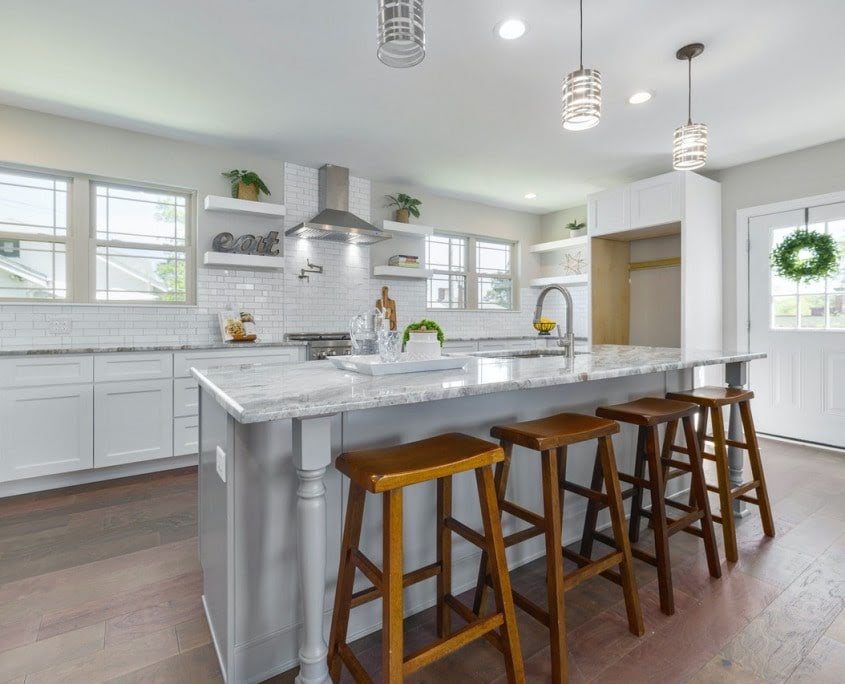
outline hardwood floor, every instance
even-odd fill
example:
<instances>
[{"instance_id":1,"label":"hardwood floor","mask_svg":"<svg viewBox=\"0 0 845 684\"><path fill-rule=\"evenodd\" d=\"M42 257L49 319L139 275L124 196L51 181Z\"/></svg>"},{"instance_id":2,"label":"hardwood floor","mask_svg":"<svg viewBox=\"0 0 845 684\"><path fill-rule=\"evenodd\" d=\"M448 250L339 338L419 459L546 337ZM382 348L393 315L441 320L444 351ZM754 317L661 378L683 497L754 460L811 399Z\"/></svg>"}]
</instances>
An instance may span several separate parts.
<instances>
[{"instance_id":1,"label":"hardwood floor","mask_svg":"<svg viewBox=\"0 0 845 684\"><path fill-rule=\"evenodd\" d=\"M222 681L200 602L201 575L197 559L195 470L183 470L0 500L0 683L35 684L56 682L199 683ZM639 639L629 634L620 588L598 577L566 594L571 682L842 682L845 668L845 454L763 440L763 450L778 535L773 541L763 538L757 510L738 524L740 559L735 565L722 562L723 578L710 578L701 541L682 533L671 538L676 614L670 618L660 613L654 568L635 562L647 633ZM501 655L482 640L412 676L410 682L504 683ZM517 609L528 682L549 682L548 632ZM544 600L544 563L542 559L511 573L514 584L537 600ZM406 620L406 649L411 650L436 638L432 609ZM380 665L380 635L375 633L353 644L353 650L377 678ZM277 684L292 683L294 671L269 680Z\"/></svg>"}]
</instances>

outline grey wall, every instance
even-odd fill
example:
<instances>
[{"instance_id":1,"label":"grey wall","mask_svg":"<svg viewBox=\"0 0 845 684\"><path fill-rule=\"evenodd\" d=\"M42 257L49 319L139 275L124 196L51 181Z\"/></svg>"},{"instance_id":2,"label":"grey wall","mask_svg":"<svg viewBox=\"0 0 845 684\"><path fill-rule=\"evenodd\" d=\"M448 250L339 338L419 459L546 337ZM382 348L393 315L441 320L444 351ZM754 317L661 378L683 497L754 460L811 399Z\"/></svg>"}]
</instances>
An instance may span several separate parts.
<instances>
[{"instance_id":1,"label":"grey wall","mask_svg":"<svg viewBox=\"0 0 845 684\"><path fill-rule=\"evenodd\" d=\"M564 229L567 224L574 220L581 222L586 223L587 219L587 210L586 205L582 205L561 210L544 215L540 217L541 231L541 242L553 241L570 237L569 232Z\"/></svg>"},{"instance_id":2,"label":"grey wall","mask_svg":"<svg viewBox=\"0 0 845 684\"><path fill-rule=\"evenodd\" d=\"M724 278L723 301L723 340L726 345L733 346L736 339L736 267L737 263L736 242L736 212L741 209L771 203L845 190L845 139L730 168L711 175L722 184L723 273Z\"/></svg>"}]
</instances>

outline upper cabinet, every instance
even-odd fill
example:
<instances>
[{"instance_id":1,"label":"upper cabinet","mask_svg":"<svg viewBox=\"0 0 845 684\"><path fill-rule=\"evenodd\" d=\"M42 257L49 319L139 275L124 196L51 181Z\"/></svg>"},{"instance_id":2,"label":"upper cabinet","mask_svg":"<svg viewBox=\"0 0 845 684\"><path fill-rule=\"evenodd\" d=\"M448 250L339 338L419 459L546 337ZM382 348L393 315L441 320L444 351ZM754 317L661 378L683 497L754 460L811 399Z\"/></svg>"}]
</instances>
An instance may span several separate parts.
<instances>
[{"instance_id":1,"label":"upper cabinet","mask_svg":"<svg viewBox=\"0 0 845 684\"><path fill-rule=\"evenodd\" d=\"M588 196L588 231L590 235L595 236L618 232L629 229L630 223L630 186L619 187Z\"/></svg>"}]
</instances>

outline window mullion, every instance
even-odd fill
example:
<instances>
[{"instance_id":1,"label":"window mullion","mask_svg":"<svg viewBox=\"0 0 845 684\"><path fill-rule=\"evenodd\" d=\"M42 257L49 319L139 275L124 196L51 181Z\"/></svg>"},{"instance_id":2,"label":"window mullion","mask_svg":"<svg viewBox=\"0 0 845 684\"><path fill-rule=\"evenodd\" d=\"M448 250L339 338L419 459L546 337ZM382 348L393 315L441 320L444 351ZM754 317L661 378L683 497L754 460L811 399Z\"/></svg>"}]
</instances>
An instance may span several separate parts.
<instances>
[{"instance_id":1,"label":"window mullion","mask_svg":"<svg viewBox=\"0 0 845 684\"><path fill-rule=\"evenodd\" d=\"M70 206L68 226L69 242L67 270L67 277L69 281L69 301L80 303L88 303L93 301L91 294L91 280L88 275L91 262L89 235L90 198L87 177L79 176L74 176L70 182L69 202Z\"/></svg>"},{"instance_id":2,"label":"window mullion","mask_svg":"<svg viewBox=\"0 0 845 684\"><path fill-rule=\"evenodd\" d=\"M467 260L466 305L468 309L479 309L478 294L477 254L477 243L474 237L467 238Z\"/></svg>"}]
</instances>

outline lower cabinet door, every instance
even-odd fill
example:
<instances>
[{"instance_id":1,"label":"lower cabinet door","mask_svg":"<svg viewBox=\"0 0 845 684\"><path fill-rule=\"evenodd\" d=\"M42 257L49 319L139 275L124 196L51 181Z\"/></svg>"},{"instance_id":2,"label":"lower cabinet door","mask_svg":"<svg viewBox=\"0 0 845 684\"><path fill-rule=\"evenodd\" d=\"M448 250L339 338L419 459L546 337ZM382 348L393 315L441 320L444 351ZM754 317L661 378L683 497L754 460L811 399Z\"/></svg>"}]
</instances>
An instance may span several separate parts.
<instances>
[{"instance_id":1,"label":"lower cabinet door","mask_svg":"<svg viewBox=\"0 0 845 684\"><path fill-rule=\"evenodd\" d=\"M105 383L95 384L94 457L94 467L103 467L169 457L173 456L173 385L171 379Z\"/></svg>"},{"instance_id":2,"label":"lower cabinet door","mask_svg":"<svg viewBox=\"0 0 845 684\"><path fill-rule=\"evenodd\" d=\"M62 473L91 468L93 464L93 388L91 384L70 385L4 390L0 395L0 482Z\"/></svg>"}]
</instances>

